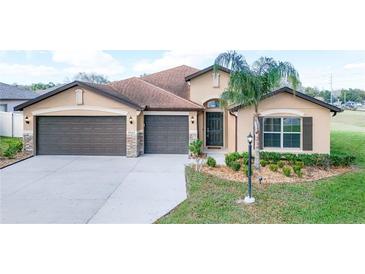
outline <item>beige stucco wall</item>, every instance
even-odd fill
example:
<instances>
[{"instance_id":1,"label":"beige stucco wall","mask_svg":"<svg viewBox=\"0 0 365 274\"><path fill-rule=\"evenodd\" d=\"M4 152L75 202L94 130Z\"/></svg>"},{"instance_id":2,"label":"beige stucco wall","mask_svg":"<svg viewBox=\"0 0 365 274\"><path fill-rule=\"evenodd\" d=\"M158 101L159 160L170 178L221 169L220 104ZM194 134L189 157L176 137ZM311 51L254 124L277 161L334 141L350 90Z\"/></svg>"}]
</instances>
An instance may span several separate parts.
<instances>
[{"instance_id":1,"label":"beige stucco wall","mask_svg":"<svg viewBox=\"0 0 365 274\"><path fill-rule=\"evenodd\" d=\"M213 81L212 77L213 71L208 71L208 72L198 77L194 78L190 81L190 100L203 105L206 102L211 99L219 98L222 93L228 86L229 78L229 74L223 71L219 71L220 79L220 86L217 88L213 86Z\"/></svg>"},{"instance_id":2,"label":"beige stucco wall","mask_svg":"<svg viewBox=\"0 0 365 274\"><path fill-rule=\"evenodd\" d=\"M310 102L286 93L282 93L268 98L262 101L259 106L259 110L260 116L288 116L309 117L313 117L313 151L305 151L308 153L330 153L330 124L331 114L329 110L316 104ZM253 131L253 118L254 110L252 106L238 110L238 123L237 127L238 131L238 143L237 141L238 151L247 151L247 142L245 141L248 134ZM300 149L278 149L273 151L288 152L304 152Z\"/></svg>"},{"instance_id":3,"label":"beige stucco wall","mask_svg":"<svg viewBox=\"0 0 365 274\"><path fill-rule=\"evenodd\" d=\"M28 124L24 122L24 133L27 134L33 135L33 144L34 152L36 143L35 136L36 129L35 120L35 116L117 116L126 116L127 132L127 136L137 135L137 123L140 128L140 123L143 116L135 109L88 89L82 88L83 92L83 105L76 105L76 95L75 90L81 88L75 87L64 91L58 94L43 100L23 109L24 117L30 117L30 123ZM129 117L132 117L133 123L129 124ZM138 115L142 117L137 119Z\"/></svg>"},{"instance_id":4,"label":"beige stucco wall","mask_svg":"<svg viewBox=\"0 0 365 274\"><path fill-rule=\"evenodd\" d=\"M229 74L223 71L219 71L220 79L220 83L219 87L213 87L213 71L208 71L208 72L195 78L190 81L190 99L195 102L204 105L208 101L214 99L219 99L223 91L227 88L229 80ZM210 109L206 111L224 111L224 144L223 149L231 151L235 151L235 118L230 115L228 111L220 109ZM200 112L198 124L199 138L204 141L204 146L206 146L205 141L205 126L206 120L204 112Z\"/></svg>"}]
</instances>

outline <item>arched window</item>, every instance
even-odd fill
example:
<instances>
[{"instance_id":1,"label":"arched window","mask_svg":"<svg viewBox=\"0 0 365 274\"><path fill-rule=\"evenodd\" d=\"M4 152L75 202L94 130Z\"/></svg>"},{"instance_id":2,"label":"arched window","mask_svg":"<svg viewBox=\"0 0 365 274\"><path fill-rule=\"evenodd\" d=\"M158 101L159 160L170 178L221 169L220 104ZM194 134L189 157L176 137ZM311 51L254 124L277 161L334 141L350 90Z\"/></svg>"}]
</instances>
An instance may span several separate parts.
<instances>
[{"instance_id":1,"label":"arched window","mask_svg":"<svg viewBox=\"0 0 365 274\"><path fill-rule=\"evenodd\" d=\"M220 106L219 100L215 99L213 100L211 100L206 103L206 107L209 108L219 108Z\"/></svg>"}]
</instances>

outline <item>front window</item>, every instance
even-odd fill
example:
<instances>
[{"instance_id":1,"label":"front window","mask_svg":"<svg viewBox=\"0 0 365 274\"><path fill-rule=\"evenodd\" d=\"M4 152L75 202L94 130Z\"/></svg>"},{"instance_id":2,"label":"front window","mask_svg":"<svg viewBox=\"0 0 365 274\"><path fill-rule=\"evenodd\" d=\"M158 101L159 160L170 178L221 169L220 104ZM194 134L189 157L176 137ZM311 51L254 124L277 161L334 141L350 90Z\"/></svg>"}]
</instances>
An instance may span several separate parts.
<instances>
[{"instance_id":1,"label":"front window","mask_svg":"<svg viewBox=\"0 0 365 274\"><path fill-rule=\"evenodd\" d=\"M263 135L264 147L281 148L300 148L301 132L301 118L293 117L269 117L264 119Z\"/></svg>"}]
</instances>

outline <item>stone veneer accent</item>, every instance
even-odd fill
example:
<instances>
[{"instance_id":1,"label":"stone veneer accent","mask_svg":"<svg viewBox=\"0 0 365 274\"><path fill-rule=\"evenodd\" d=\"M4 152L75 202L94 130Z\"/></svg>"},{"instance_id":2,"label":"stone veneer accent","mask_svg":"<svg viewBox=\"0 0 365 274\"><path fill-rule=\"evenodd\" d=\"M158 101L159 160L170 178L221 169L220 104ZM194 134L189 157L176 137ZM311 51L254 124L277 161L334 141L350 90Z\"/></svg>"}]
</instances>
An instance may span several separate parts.
<instances>
[{"instance_id":1,"label":"stone veneer accent","mask_svg":"<svg viewBox=\"0 0 365 274\"><path fill-rule=\"evenodd\" d=\"M193 141L197 139L198 139L197 131L195 130L189 130L189 144Z\"/></svg>"},{"instance_id":2,"label":"stone veneer accent","mask_svg":"<svg viewBox=\"0 0 365 274\"><path fill-rule=\"evenodd\" d=\"M23 149L24 151L33 153L34 147L33 137L33 133L24 133L23 136L23 141L24 145Z\"/></svg>"},{"instance_id":3,"label":"stone veneer accent","mask_svg":"<svg viewBox=\"0 0 365 274\"><path fill-rule=\"evenodd\" d=\"M126 156L129 157L136 157L138 156L138 152L137 143L138 143L137 138L137 132L133 131L129 131L127 132L126 149Z\"/></svg>"},{"instance_id":4,"label":"stone veneer accent","mask_svg":"<svg viewBox=\"0 0 365 274\"><path fill-rule=\"evenodd\" d=\"M143 131L139 131L137 134L137 141L138 155L143 155L144 153L144 133Z\"/></svg>"}]
</instances>

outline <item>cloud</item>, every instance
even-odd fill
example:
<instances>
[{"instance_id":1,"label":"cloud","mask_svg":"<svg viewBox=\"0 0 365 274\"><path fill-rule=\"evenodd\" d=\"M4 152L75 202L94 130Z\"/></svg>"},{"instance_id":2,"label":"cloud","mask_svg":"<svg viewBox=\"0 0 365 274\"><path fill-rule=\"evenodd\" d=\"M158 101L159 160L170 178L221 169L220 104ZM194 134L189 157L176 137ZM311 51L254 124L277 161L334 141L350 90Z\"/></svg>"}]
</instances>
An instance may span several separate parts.
<instances>
[{"instance_id":1,"label":"cloud","mask_svg":"<svg viewBox=\"0 0 365 274\"><path fill-rule=\"evenodd\" d=\"M205 65L212 63L214 59L219 53L219 51L191 51L175 50L170 51L166 51L161 58L154 60L143 60L138 62L133 66L133 70L138 72L142 72L149 73L158 71L181 65L188 65L196 67L207 66Z\"/></svg>"},{"instance_id":2,"label":"cloud","mask_svg":"<svg viewBox=\"0 0 365 274\"><path fill-rule=\"evenodd\" d=\"M6 76L29 77L49 76L53 76L58 74L58 71L54 67L42 65L17 64L1 63L0 64L0 75Z\"/></svg>"},{"instance_id":3,"label":"cloud","mask_svg":"<svg viewBox=\"0 0 365 274\"><path fill-rule=\"evenodd\" d=\"M62 63L66 65L66 68L63 69L66 73L71 74L75 74L79 72L95 73L102 74L108 76L118 75L124 72L124 67L119 61L109 54L105 52L101 51L83 50L64 50L60 51L52 51L52 60L58 63Z\"/></svg>"},{"instance_id":4,"label":"cloud","mask_svg":"<svg viewBox=\"0 0 365 274\"><path fill-rule=\"evenodd\" d=\"M362 69L365 68L365 63L350 63L352 64L347 64L343 67L346 69L354 69L358 68Z\"/></svg>"}]
</instances>

